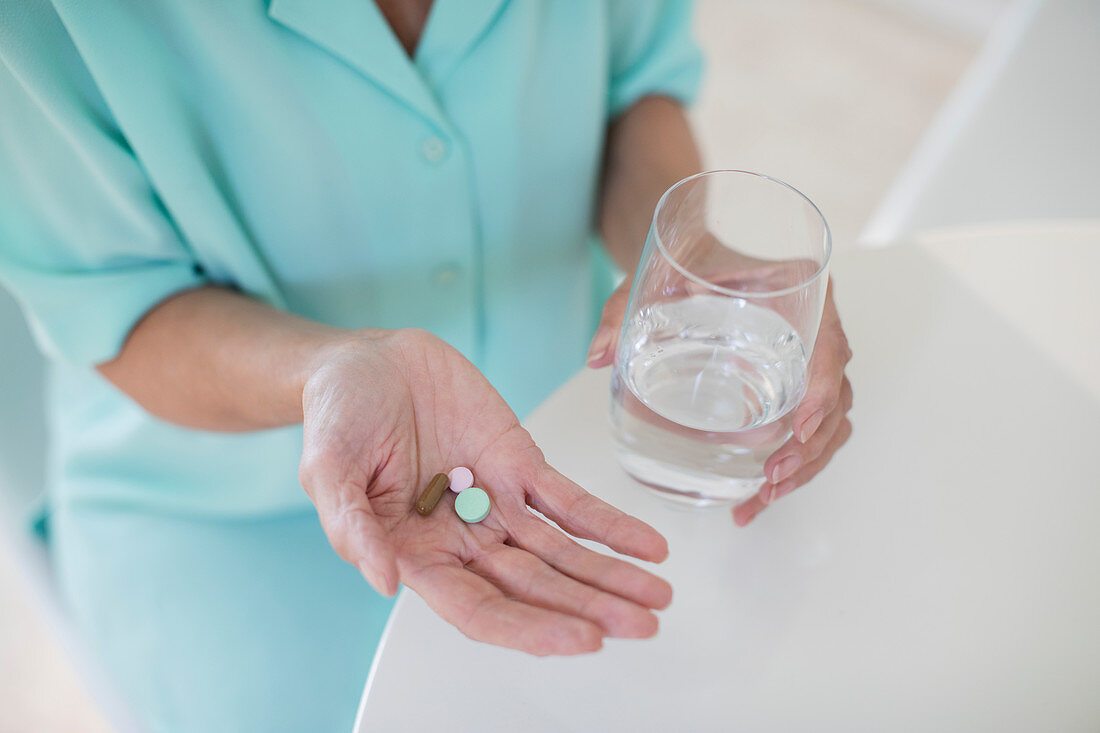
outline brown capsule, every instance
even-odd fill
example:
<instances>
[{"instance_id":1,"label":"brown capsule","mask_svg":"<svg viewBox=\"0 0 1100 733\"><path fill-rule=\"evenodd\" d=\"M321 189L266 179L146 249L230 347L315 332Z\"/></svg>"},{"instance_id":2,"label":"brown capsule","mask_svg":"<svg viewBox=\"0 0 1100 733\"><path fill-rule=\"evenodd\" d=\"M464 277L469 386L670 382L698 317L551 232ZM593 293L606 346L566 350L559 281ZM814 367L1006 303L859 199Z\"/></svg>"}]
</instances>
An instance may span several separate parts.
<instances>
[{"instance_id":1,"label":"brown capsule","mask_svg":"<svg viewBox=\"0 0 1100 733\"><path fill-rule=\"evenodd\" d=\"M434 509L449 486L449 479L446 473L437 473L431 480L419 497L416 504L416 510L420 515L425 516L429 515Z\"/></svg>"}]
</instances>

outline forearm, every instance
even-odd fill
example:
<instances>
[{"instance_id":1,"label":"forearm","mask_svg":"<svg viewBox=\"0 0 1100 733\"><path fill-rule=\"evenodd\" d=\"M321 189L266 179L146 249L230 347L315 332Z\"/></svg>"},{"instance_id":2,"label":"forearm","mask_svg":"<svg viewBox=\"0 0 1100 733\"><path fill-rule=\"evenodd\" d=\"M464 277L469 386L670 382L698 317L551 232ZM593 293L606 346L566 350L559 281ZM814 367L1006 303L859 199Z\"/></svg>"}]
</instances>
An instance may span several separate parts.
<instances>
[{"instance_id":1,"label":"forearm","mask_svg":"<svg viewBox=\"0 0 1100 733\"><path fill-rule=\"evenodd\" d=\"M302 389L305 381L328 352L355 334L286 314L239 293L222 288L208 287L179 293L154 307L134 328L117 358L98 366L100 373L152 414L176 424L207 430L241 431L277 427L302 421Z\"/></svg>"},{"instance_id":2,"label":"forearm","mask_svg":"<svg viewBox=\"0 0 1100 733\"><path fill-rule=\"evenodd\" d=\"M701 170L701 161L683 108L670 98L651 96L642 99L613 122L608 131L599 217L599 228L609 255L625 272L632 273L637 265L648 231L656 203L665 190L678 181Z\"/></svg>"}]
</instances>

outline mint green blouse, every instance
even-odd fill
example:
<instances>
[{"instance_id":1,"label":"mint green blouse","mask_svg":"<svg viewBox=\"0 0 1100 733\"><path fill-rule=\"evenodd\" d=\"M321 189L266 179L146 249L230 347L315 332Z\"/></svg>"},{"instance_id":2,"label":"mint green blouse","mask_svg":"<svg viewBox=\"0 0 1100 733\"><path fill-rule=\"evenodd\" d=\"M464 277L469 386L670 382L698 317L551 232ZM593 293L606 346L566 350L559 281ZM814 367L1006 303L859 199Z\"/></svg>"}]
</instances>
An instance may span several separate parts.
<instances>
[{"instance_id":1,"label":"mint green blouse","mask_svg":"<svg viewBox=\"0 0 1100 733\"><path fill-rule=\"evenodd\" d=\"M52 475L56 501L124 502L207 515L277 511L307 505L296 478L301 436L299 427L231 435L183 429L150 416L99 376L91 366L114 357L136 320L167 295L208 282L231 286L282 309L340 327L427 328L471 358L522 416L581 365L604 288L590 248L603 140L609 120L644 95L661 94L687 101L697 85L701 59L690 37L687 1L436 0L414 58L410 60L371 0L241 0L199 3L164 0L0 0L0 280L19 299L41 347L51 360Z\"/></svg>"}]
</instances>

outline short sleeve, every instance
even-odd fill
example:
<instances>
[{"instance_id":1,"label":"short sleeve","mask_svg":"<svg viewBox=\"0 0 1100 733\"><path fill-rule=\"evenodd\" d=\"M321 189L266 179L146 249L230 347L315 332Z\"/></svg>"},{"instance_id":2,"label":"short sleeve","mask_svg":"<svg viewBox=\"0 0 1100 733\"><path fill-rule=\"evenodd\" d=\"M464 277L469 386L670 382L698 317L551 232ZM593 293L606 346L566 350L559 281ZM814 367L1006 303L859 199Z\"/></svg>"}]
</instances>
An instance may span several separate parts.
<instances>
[{"instance_id":1,"label":"short sleeve","mask_svg":"<svg viewBox=\"0 0 1100 733\"><path fill-rule=\"evenodd\" d=\"M174 227L51 6L42 0L16 4L0 18L0 179L0 280L20 303L40 346L49 357L87 366L107 361L117 354L133 326L150 309L171 294L203 283L202 271Z\"/></svg>"},{"instance_id":2,"label":"short sleeve","mask_svg":"<svg viewBox=\"0 0 1100 733\"><path fill-rule=\"evenodd\" d=\"M702 74L702 56L691 34L692 2L688 0L610 0L610 27L611 37L609 95L608 105L611 118L618 115L645 95L668 95L686 105L694 100Z\"/></svg>"}]
</instances>

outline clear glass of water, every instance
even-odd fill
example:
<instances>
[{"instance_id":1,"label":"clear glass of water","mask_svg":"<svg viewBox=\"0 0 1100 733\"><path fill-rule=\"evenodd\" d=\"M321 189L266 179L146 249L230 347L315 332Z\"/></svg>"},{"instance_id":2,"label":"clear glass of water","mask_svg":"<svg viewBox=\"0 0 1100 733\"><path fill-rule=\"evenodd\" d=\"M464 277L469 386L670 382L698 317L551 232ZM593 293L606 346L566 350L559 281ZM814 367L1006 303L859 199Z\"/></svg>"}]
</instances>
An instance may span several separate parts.
<instances>
[{"instance_id":1,"label":"clear glass of water","mask_svg":"<svg viewBox=\"0 0 1100 733\"><path fill-rule=\"evenodd\" d=\"M764 482L764 461L791 436L794 410L803 397L826 292L832 238L823 215L810 199L783 181L747 171L719 170L698 174L677 183L659 201L632 288L615 360L610 417L618 459L628 473L659 494L691 506L729 505L751 497Z\"/></svg>"}]
</instances>

